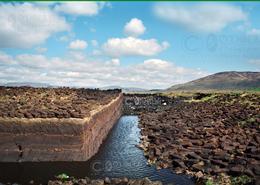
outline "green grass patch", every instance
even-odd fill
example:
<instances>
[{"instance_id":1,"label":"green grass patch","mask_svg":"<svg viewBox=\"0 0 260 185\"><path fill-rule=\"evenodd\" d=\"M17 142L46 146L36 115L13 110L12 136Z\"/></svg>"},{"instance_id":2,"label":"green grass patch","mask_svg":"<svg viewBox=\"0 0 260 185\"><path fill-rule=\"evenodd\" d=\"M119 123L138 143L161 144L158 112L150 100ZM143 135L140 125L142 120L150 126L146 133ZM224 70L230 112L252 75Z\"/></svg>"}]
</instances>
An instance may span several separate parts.
<instances>
[{"instance_id":1,"label":"green grass patch","mask_svg":"<svg viewBox=\"0 0 260 185\"><path fill-rule=\"evenodd\" d=\"M212 181L214 180L208 179L205 183L205 185L217 185Z\"/></svg>"},{"instance_id":2,"label":"green grass patch","mask_svg":"<svg viewBox=\"0 0 260 185\"><path fill-rule=\"evenodd\" d=\"M58 175L55 177L59 180L63 181L64 182L70 178L67 174L63 173Z\"/></svg>"},{"instance_id":3,"label":"green grass patch","mask_svg":"<svg viewBox=\"0 0 260 185\"><path fill-rule=\"evenodd\" d=\"M235 177L231 177L231 184L234 185L244 185L248 184L252 182L252 178L250 178L250 177L246 175L242 175L242 176Z\"/></svg>"},{"instance_id":4,"label":"green grass patch","mask_svg":"<svg viewBox=\"0 0 260 185\"><path fill-rule=\"evenodd\" d=\"M254 88L248 89L248 91L259 92L260 92L260 87L256 87L258 88Z\"/></svg>"},{"instance_id":5,"label":"green grass patch","mask_svg":"<svg viewBox=\"0 0 260 185\"><path fill-rule=\"evenodd\" d=\"M191 99L185 101L190 103L193 102L206 102L213 101L219 96L216 94L207 94L203 97L199 99L195 97L197 96L191 98Z\"/></svg>"}]
</instances>

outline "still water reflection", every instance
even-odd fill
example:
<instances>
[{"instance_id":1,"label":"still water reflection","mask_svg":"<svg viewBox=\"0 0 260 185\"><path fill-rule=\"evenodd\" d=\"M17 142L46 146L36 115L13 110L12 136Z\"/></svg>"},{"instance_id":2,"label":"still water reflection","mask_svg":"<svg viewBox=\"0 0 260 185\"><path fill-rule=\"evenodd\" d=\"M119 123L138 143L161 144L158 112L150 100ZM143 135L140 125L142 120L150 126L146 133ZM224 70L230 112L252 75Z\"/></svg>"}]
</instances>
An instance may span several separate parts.
<instances>
[{"instance_id":1,"label":"still water reflection","mask_svg":"<svg viewBox=\"0 0 260 185\"><path fill-rule=\"evenodd\" d=\"M170 170L164 169L159 171L153 166L148 166L147 161L143 154L143 151L135 146L139 143L140 131L138 127L138 116L122 116L118 122L111 131L107 138L102 145L98 153L87 162L47 162L33 163L29 162L21 163L0 163L0 182L5 183L9 182L13 183L28 184L29 181L33 180L35 184L46 184L49 179L53 179L55 175L63 173L79 178L87 176L91 178L114 177L141 178L146 177L152 180L159 180L166 184L174 182L177 185L191 185L195 183L188 177L184 175L179 175L173 174Z\"/></svg>"}]
</instances>

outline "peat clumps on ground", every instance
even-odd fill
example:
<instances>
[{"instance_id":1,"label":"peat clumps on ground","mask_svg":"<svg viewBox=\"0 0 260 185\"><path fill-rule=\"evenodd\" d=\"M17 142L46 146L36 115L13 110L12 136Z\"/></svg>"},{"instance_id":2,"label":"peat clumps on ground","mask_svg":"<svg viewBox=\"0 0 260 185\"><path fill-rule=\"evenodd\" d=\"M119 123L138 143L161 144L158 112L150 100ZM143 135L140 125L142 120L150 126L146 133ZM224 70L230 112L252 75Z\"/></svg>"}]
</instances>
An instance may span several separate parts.
<instances>
[{"instance_id":1,"label":"peat clumps on ground","mask_svg":"<svg viewBox=\"0 0 260 185\"><path fill-rule=\"evenodd\" d=\"M260 109L260 99L259 95L249 94L221 94L216 95L212 98L207 97L208 101L194 101L183 102L162 111L147 111L142 113L140 117L140 124L142 136L142 140L140 147L144 149L146 156L150 163L155 163L158 168L170 168L179 173L185 173L193 175L199 178L203 178L206 176L218 176L222 173L234 176L239 176L244 174L251 177L258 182L260 175L260 119L259 115ZM198 99L203 99L205 96Z\"/></svg>"},{"instance_id":2,"label":"peat clumps on ground","mask_svg":"<svg viewBox=\"0 0 260 185\"><path fill-rule=\"evenodd\" d=\"M156 94L124 94L124 105L123 110L124 114L128 115L132 115L133 114L138 115L145 111L152 112L162 111L168 108L173 106L182 100L182 98L174 98Z\"/></svg>"},{"instance_id":3,"label":"peat clumps on ground","mask_svg":"<svg viewBox=\"0 0 260 185\"><path fill-rule=\"evenodd\" d=\"M71 179L63 180L55 180L51 181L51 179L48 183L48 185L62 185L60 184L67 185L76 185L74 184L81 185L162 185L162 183L158 181L152 181L147 178L139 179L118 178L111 178L105 177L107 178L101 179L91 180L90 178L86 177L82 179L69 178Z\"/></svg>"},{"instance_id":4,"label":"peat clumps on ground","mask_svg":"<svg viewBox=\"0 0 260 185\"><path fill-rule=\"evenodd\" d=\"M96 89L87 89L79 88L81 89L71 88L42 88L20 87L0 87L0 117L9 118L15 118L13 117L22 118L81 118L85 117L89 115L90 111L101 105L104 105L108 103L113 99L118 96L121 90L109 90L103 91Z\"/></svg>"}]
</instances>

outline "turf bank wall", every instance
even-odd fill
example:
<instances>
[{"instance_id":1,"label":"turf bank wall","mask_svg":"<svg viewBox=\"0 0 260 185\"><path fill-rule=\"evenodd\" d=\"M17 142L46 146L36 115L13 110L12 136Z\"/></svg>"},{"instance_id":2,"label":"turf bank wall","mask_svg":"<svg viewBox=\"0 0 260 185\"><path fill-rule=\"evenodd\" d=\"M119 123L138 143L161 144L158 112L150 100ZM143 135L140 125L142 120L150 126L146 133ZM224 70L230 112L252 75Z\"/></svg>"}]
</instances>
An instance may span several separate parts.
<instances>
[{"instance_id":1,"label":"turf bank wall","mask_svg":"<svg viewBox=\"0 0 260 185\"><path fill-rule=\"evenodd\" d=\"M32 161L84 161L89 159L98 151L99 147L113 126L120 117L122 112L123 96L121 93L117 98L113 99L110 103L99 108L91 112L91 116L83 119L73 118L66 118L62 119L54 118L35 118L31 119L23 118L0 118L0 161L3 162Z\"/></svg>"}]
</instances>

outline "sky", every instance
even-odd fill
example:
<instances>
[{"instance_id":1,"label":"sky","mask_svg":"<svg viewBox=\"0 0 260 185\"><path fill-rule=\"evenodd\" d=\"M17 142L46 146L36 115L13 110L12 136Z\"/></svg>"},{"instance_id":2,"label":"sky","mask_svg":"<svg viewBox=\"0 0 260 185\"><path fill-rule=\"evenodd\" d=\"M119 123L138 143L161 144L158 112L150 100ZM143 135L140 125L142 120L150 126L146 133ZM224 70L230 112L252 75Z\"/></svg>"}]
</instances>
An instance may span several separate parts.
<instances>
[{"instance_id":1,"label":"sky","mask_svg":"<svg viewBox=\"0 0 260 185\"><path fill-rule=\"evenodd\" d=\"M47 83L55 86L100 87L110 86L133 87L152 89L166 88L176 84L182 83L222 71L260 71L260 3L256 2L65 2L61 3L47 2L10 3L0 3L0 84L15 82Z\"/></svg>"}]
</instances>

